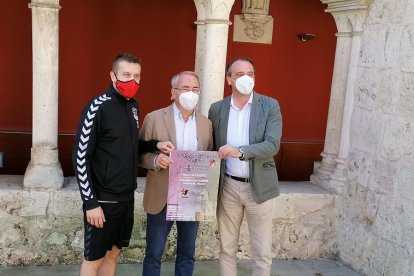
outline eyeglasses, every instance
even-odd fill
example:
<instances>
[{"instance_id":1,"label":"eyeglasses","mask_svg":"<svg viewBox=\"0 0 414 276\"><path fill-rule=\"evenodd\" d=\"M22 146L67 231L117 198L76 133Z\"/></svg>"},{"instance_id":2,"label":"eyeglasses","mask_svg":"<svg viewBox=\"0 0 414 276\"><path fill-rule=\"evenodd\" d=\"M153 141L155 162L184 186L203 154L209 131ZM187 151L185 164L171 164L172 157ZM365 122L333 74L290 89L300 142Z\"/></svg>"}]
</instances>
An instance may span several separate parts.
<instances>
[{"instance_id":1,"label":"eyeglasses","mask_svg":"<svg viewBox=\"0 0 414 276\"><path fill-rule=\"evenodd\" d=\"M200 94L200 89L198 88L193 88L185 87L183 88L173 88L176 90L180 91L180 95L182 93L190 92L191 91L197 94Z\"/></svg>"}]
</instances>

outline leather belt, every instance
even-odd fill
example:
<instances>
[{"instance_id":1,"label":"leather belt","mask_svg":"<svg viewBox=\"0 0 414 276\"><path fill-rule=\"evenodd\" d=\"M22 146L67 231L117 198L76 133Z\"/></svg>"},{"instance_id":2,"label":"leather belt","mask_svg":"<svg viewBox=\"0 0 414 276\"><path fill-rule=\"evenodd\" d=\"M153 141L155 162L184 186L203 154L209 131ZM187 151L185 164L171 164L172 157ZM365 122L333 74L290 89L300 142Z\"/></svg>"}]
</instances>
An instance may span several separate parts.
<instances>
[{"instance_id":1,"label":"leather belt","mask_svg":"<svg viewBox=\"0 0 414 276\"><path fill-rule=\"evenodd\" d=\"M233 176L229 175L226 173L225 175L237 181L242 182L248 183L250 182L250 178L246 178Z\"/></svg>"}]
</instances>

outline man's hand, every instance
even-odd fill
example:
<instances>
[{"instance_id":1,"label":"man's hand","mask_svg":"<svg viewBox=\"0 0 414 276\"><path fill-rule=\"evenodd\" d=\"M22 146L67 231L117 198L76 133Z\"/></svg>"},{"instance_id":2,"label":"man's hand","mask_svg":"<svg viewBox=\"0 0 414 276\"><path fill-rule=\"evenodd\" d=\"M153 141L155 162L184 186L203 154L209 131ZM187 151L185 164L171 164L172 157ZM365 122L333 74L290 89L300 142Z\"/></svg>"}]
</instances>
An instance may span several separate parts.
<instances>
[{"instance_id":1,"label":"man's hand","mask_svg":"<svg viewBox=\"0 0 414 276\"><path fill-rule=\"evenodd\" d=\"M104 222L106 222L105 217L103 211L101 207L99 207L89 210L87 210L86 213L87 222L92 225L98 228L103 228Z\"/></svg>"},{"instance_id":2,"label":"man's hand","mask_svg":"<svg viewBox=\"0 0 414 276\"><path fill-rule=\"evenodd\" d=\"M167 154L171 152L171 151L175 149L174 145L169 141L165 141L167 142L158 142L157 145L158 151L159 149L162 153Z\"/></svg>"},{"instance_id":3,"label":"man's hand","mask_svg":"<svg viewBox=\"0 0 414 276\"><path fill-rule=\"evenodd\" d=\"M223 159L227 159L231 157L238 158L242 156L242 155L238 148L236 147L231 146L227 144L219 148L218 153L220 158Z\"/></svg>"},{"instance_id":4,"label":"man's hand","mask_svg":"<svg viewBox=\"0 0 414 276\"><path fill-rule=\"evenodd\" d=\"M172 159L166 155L162 153L160 153L157 157L155 161L155 165L159 168L164 169L168 168L171 163L172 163Z\"/></svg>"}]
</instances>

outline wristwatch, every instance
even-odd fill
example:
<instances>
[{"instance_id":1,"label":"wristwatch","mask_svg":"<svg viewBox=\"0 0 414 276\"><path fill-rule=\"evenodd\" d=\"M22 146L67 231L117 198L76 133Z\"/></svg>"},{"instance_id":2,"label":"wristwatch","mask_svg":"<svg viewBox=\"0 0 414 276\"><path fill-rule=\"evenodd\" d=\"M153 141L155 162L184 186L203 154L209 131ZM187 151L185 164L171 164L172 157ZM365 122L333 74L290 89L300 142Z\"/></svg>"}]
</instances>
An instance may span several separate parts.
<instances>
[{"instance_id":1,"label":"wristwatch","mask_svg":"<svg viewBox=\"0 0 414 276\"><path fill-rule=\"evenodd\" d=\"M242 147L241 145L238 149L241 154L241 157L240 155L239 160L243 160L244 158L245 153L243 145Z\"/></svg>"}]
</instances>

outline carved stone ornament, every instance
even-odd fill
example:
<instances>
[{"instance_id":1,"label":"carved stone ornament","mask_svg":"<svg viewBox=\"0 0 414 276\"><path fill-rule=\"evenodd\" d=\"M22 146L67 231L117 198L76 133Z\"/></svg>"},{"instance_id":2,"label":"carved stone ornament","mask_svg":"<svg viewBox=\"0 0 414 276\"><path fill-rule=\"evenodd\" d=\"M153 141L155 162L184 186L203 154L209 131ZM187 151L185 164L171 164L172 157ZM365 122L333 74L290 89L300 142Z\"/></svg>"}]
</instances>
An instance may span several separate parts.
<instances>
[{"instance_id":1,"label":"carved stone ornament","mask_svg":"<svg viewBox=\"0 0 414 276\"><path fill-rule=\"evenodd\" d=\"M273 23L273 17L268 15L269 10L270 0L243 0L242 13L241 15L235 15L234 24L233 41L261 43L270 44L272 43Z\"/></svg>"},{"instance_id":2,"label":"carved stone ornament","mask_svg":"<svg viewBox=\"0 0 414 276\"><path fill-rule=\"evenodd\" d=\"M254 40L255 40L264 35L265 31L264 28L265 23L267 23L271 18L271 16L244 14L244 18L242 19L247 27L244 30L244 31L248 37Z\"/></svg>"}]
</instances>

